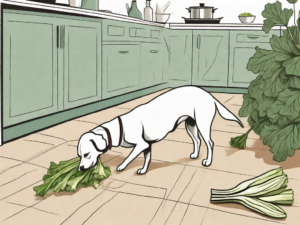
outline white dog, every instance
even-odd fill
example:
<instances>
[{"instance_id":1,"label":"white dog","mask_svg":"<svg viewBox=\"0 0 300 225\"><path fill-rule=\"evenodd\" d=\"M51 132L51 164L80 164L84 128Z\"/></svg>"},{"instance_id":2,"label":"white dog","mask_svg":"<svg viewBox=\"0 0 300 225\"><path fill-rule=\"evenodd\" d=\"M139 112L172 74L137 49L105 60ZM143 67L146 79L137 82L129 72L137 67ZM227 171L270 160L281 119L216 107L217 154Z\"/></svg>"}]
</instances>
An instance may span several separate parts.
<instances>
[{"instance_id":1,"label":"white dog","mask_svg":"<svg viewBox=\"0 0 300 225\"><path fill-rule=\"evenodd\" d=\"M141 174L146 173L151 159L151 145L165 138L167 134L174 131L181 122L185 121L186 129L193 141L194 146L194 150L190 157L192 159L198 158L201 142L198 134L198 130L207 146L207 158L202 161L203 166L210 166L212 162L213 147L214 143L211 139L211 126L217 109L222 118L238 122L243 128L241 121L211 95L199 87L191 86L185 86L173 89L160 95L149 102L135 108L129 112L99 126L81 136L78 146L78 154L81 160L78 170L85 170L96 165L98 157L112 147L134 147L128 157L117 167L117 171L121 171L125 169L130 162L143 152L145 159L143 168L139 169L136 173Z\"/></svg>"}]
</instances>

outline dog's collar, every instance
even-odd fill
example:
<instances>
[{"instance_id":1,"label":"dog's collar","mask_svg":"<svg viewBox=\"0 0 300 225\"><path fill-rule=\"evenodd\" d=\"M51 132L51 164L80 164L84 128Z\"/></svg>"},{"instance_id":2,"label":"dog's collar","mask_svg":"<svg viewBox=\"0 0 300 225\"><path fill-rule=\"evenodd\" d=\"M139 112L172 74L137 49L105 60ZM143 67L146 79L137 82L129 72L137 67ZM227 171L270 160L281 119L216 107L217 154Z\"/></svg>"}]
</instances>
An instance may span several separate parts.
<instances>
[{"instance_id":1,"label":"dog's collar","mask_svg":"<svg viewBox=\"0 0 300 225\"><path fill-rule=\"evenodd\" d=\"M119 142L117 147L121 145L122 140L123 136L123 126L122 121L120 117L117 117L119 122L120 131L119 138ZM112 147L112 141L110 132L108 128L104 127L102 128L106 131L108 138L108 144L106 150L106 151L111 149Z\"/></svg>"}]
</instances>

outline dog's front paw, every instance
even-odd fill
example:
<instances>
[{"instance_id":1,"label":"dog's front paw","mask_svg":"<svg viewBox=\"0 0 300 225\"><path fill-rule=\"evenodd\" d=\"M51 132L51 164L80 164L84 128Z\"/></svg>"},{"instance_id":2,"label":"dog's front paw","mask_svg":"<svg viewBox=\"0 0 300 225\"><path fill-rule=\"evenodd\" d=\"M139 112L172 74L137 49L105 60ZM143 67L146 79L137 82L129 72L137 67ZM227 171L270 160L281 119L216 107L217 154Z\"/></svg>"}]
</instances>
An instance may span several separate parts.
<instances>
[{"instance_id":1,"label":"dog's front paw","mask_svg":"<svg viewBox=\"0 0 300 225\"><path fill-rule=\"evenodd\" d=\"M121 166L120 164L117 168L117 171L123 171L124 170L126 166L125 166L121 164Z\"/></svg>"},{"instance_id":2,"label":"dog's front paw","mask_svg":"<svg viewBox=\"0 0 300 225\"><path fill-rule=\"evenodd\" d=\"M138 169L137 172L138 175L142 175L146 173L147 172L145 168L145 170L143 169Z\"/></svg>"},{"instance_id":3,"label":"dog's front paw","mask_svg":"<svg viewBox=\"0 0 300 225\"><path fill-rule=\"evenodd\" d=\"M190 156L191 159L196 159L198 156L198 154L196 153L192 153Z\"/></svg>"},{"instance_id":4,"label":"dog's front paw","mask_svg":"<svg viewBox=\"0 0 300 225\"><path fill-rule=\"evenodd\" d=\"M206 167L210 166L211 165L211 161L207 160L209 159L205 159L202 161L202 165Z\"/></svg>"}]
</instances>

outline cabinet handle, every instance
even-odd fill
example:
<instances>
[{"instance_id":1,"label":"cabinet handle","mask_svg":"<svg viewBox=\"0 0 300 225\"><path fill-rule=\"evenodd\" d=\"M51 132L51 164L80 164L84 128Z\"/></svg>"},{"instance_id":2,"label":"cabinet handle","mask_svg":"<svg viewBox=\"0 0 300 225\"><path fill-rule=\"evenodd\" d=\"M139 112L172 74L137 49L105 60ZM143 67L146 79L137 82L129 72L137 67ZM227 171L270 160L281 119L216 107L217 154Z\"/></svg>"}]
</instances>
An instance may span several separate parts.
<instances>
[{"instance_id":1,"label":"cabinet handle","mask_svg":"<svg viewBox=\"0 0 300 225\"><path fill-rule=\"evenodd\" d=\"M65 26L60 26L60 35L61 33L60 38L60 48L64 48L64 43L65 45L64 41L65 43Z\"/></svg>"},{"instance_id":2,"label":"cabinet handle","mask_svg":"<svg viewBox=\"0 0 300 225\"><path fill-rule=\"evenodd\" d=\"M120 51L118 52L122 54L126 54L130 51Z\"/></svg>"},{"instance_id":3,"label":"cabinet handle","mask_svg":"<svg viewBox=\"0 0 300 225\"><path fill-rule=\"evenodd\" d=\"M260 37L256 36L247 36L248 38L253 39L258 39Z\"/></svg>"},{"instance_id":4,"label":"cabinet handle","mask_svg":"<svg viewBox=\"0 0 300 225\"><path fill-rule=\"evenodd\" d=\"M60 44L59 43L60 40L59 35L59 26L57 26L57 47L58 49Z\"/></svg>"},{"instance_id":5,"label":"cabinet handle","mask_svg":"<svg viewBox=\"0 0 300 225\"><path fill-rule=\"evenodd\" d=\"M197 48L200 49L201 36L199 34L197 37Z\"/></svg>"},{"instance_id":6,"label":"cabinet handle","mask_svg":"<svg viewBox=\"0 0 300 225\"><path fill-rule=\"evenodd\" d=\"M158 53L158 50L150 50L150 53Z\"/></svg>"}]
</instances>

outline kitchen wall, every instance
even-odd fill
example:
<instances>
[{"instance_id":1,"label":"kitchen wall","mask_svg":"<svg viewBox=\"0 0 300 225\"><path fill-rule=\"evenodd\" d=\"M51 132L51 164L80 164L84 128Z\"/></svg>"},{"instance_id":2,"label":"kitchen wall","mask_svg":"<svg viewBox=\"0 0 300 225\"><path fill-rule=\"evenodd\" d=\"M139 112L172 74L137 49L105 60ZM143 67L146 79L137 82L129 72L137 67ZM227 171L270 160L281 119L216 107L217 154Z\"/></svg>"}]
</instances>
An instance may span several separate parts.
<instances>
[{"instance_id":1,"label":"kitchen wall","mask_svg":"<svg viewBox=\"0 0 300 225\"><path fill-rule=\"evenodd\" d=\"M255 23L263 23L264 18L262 17L261 13L267 3L273 3L277 0L202 0L198 1L192 0L171 0L171 4L166 11L172 13L169 22L174 23L183 23L184 21L181 17L189 17L188 10L184 9L190 6L198 6L200 2L208 6L213 6L218 9L215 13L215 18L224 17L222 20L222 23L240 23L238 16L241 13L245 12L249 12L256 16ZM126 3L130 3L128 4L131 5L131 0L99 0L99 8L105 10L110 10L115 13L122 14L127 14L126 7ZM156 3L164 5L170 0L152 0L151 5L155 13ZM146 0L136 0L139 10L143 13L146 4ZM282 4L283 8L292 8L293 6L286 1L288 0L279 0ZM300 0L296 5L296 12L300 11ZM298 15L298 13L295 14Z\"/></svg>"}]
</instances>

